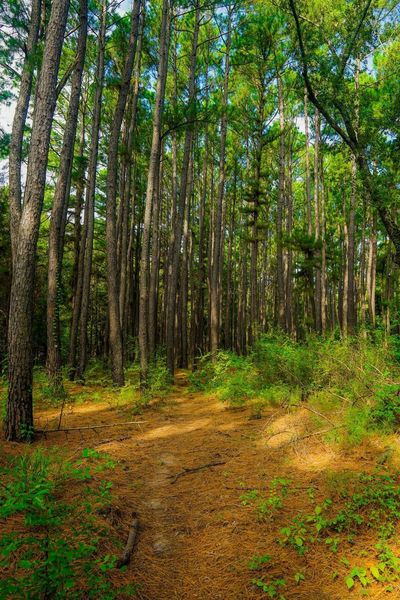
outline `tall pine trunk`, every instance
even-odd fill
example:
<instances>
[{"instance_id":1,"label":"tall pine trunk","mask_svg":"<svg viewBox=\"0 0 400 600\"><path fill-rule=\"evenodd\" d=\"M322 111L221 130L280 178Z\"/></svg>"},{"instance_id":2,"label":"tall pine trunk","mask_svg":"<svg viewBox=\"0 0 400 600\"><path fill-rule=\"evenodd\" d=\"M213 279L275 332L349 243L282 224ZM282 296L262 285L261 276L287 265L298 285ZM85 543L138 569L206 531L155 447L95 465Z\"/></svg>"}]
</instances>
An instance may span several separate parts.
<instances>
[{"instance_id":1,"label":"tall pine trunk","mask_svg":"<svg viewBox=\"0 0 400 600\"><path fill-rule=\"evenodd\" d=\"M222 100L222 112L220 130L219 182L215 210L215 219L213 225L214 230L212 256L210 274L209 310L210 332L210 350L214 360L219 346L220 322L220 305L221 301L220 280L221 275L220 270L220 262L221 248L223 241L222 222L223 204L225 192L225 172L226 143L228 119L227 114L229 85L232 12L229 7L225 51L224 82Z\"/></svg>"},{"instance_id":2,"label":"tall pine trunk","mask_svg":"<svg viewBox=\"0 0 400 600\"><path fill-rule=\"evenodd\" d=\"M32 343L33 305L35 278L36 254L42 208L43 204L51 129L56 101L57 78L70 0L54 0L52 4L43 54L42 65L37 86L28 159L27 174L23 205L15 242L15 250L10 299L8 346L9 378L8 400L5 428L7 440L17 440L28 436L33 429L32 380L33 360Z\"/></svg>"},{"instance_id":3,"label":"tall pine trunk","mask_svg":"<svg viewBox=\"0 0 400 600\"><path fill-rule=\"evenodd\" d=\"M60 337L59 300L61 281L63 234L64 229L63 224L65 211L68 204L68 193L70 185L73 156L77 125L83 72L86 50L87 26L87 0L80 0L79 27L76 61L76 65L71 81L71 91L60 159L59 174L55 189L49 233L47 312L47 371L53 385L59 386L61 382L61 341Z\"/></svg>"},{"instance_id":4,"label":"tall pine trunk","mask_svg":"<svg viewBox=\"0 0 400 600\"><path fill-rule=\"evenodd\" d=\"M70 336L70 347L69 354L70 376L82 378L87 363L87 328L90 294L90 284L92 268L95 198L98 150L100 131L101 107L104 78L104 63L107 5L105 0L101 8L100 27L98 39L96 72L95 77L95 90L91 134L91 142L88 165L85 204L85 212L79 259L77 286L74 298L73 313ZM78 354L78 338L79 340L79 357Z\"/></svg>"},{"instance_id":5,"label":"tall pine trunk","mask_svg":"<svg viewBox=\"0 0 400 600\"><path fill-rule=\"evenodd\" d=\"M122 123L126 106L132 74L136 50L139 27L139 16L141 0L135 0L131 21L131 27L126 58L116 106L113 118L113 124L109 144L107 171L106 225L107 273L107 283L109 330L109 339L111 359L111 366L113 383L120 386L124 385L123 353L119 298L117 248L116 213L118 154L118 148Z\"/></svg>"},{"instance_id":6,"label":"tall pine trunk","mask_svg":"<svg viewBox=\"0 0 400 600\"><path fill-rule=\"evenodd\" d=\"M154 109L152 141L148 174L143 225L142 245L140 263L139 302L139 330L138 335L140 359L141 383L142 389L146 387L150 359L148 339L148 309L150 262L150 247L152 212L153 201L159 170L159 164L161 137L161 131L168 61L169 42L170 34L169 30L170 24L170 0L163 0L160 37L160 48L155 105Z\"/></svg>"},{"instance_id":7,"label":"tall pine trunk","mask_svg":"<svg viewBox=\"0 0 400 600\"><path fill-rule=\"evenodd\" d=\"M172 375L175 369L175 337L176 303L181 247L185 209L187 200L190 157L192 147L194 128L193 122L195 114L195 81L199 31L200 25L200 8L197 3L196 7L195 20L190 61L188 89L187 117L189 121L185 134L179 194L172 225L169 254L171 258L169 262L166 313L166 332L167 366Z\"/></svg>"},{"instance_id":8,"label":"tall pine trunk","mask_svg":"<svg viewBox=\"0 0 400 600\"><path fill-rule=\"evenodd\" d=\"M22 211L22 186L21 177L22 151L24 132L32 89L32 85L37 55L37 46L41 22L42 0L33 0L31 6L31 15L25 51L25 57L23 65L18 96L13 119L11 135L9 159L9 191L10 213L10 227L12 256L15 260L17 251L18 229Z\"/></svg>"}]
</instances>

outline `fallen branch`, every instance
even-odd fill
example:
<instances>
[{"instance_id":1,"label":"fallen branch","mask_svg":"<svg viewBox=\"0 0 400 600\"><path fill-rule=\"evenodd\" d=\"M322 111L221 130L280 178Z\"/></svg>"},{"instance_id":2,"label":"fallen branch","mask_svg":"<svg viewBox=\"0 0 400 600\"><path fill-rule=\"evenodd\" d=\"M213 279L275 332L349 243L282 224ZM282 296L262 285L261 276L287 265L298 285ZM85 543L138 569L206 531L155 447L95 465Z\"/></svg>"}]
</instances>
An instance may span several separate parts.
<instances>
[{"instance_id":1,"label":"fallen branch","mask_svg":"<svg viewBox=\"0 0 400 600\"><path fill-rule=\"evenodd\" d=\"M293 430L281 430L276 432L275 432L270 435L266 440L266 442L268 442L274 437L282 434L289 433L294 433Z\"/></svg>"},{"instance_id":2,"label":"fallen branch","mask_svg":"<svg viewBox=\"0 0 400 600\"><path fill-rule=\"evenodd\" d=\"M189 468L185 468L180 472L175 475L169 477L173 480L169 483L174 484L181 477L204 469L211 468L215 466L219 466L227 463L224 461L216 461L214 462L213 462L202 465L195 467Z\"/></svg>"},{"instance_id":3,"label":"fallen branch","mask_svg":"<svg viewBox=\"0 0 400 600\"><path fill-rule=\"evenodd\" d=\"M291 444L297 442L316 436L323 435L335 430L338 429L345 427L345 425L339 425L333 427L329 429L319 431L310 433L300 437L295 437L290 440L282 445L281 448L283 447Z\"/></svg>"},{"instance_id":4,"label":"fallen branch","mask_svg":"<svg viewBox=\"0 0 400 600\"><path fill-rule=\"evenodd\" d=\"M129 564L134 548L138 532L139 527L139 523L138 514L135 512L133 512L131 525L128 536L127 542L123 553L121 558L117 561L116 568L121 568Z\"/></svg>"},{"instance_id":5,"label":"fallen branch","mask_svg":"<svg viewBox=\"0 0 400 600\"><path fill-rule=\"evenodd\" d=\"M327 416L312 408L311 407L304 404L291 404L290 406L298 407L299 408L303 408L319 416L324 419L328 422L333 426L336 427L336 424L330 420Z\"/></svg>"},{"instance_id":6,"label":"fallen branch","mask_svg":"<svg viewBox=\"0 0 400 600\"><path fill-rule=\"evenodd\" d=\"M59 428L53 429L36 429L34 433L40 433L45 435L48 433L66 432L88 430L95 430L101 428L109 428L127 425L136 424L143 424L147 421L128 421L126 422L120 422L111 424L91 425L87 426L66 428L58 429Z\"/></svg>"},{"instance_id":7,"label":"fallen branch","mask_svg":"<svg viewBox=\"0 0 400 600\"><path fill-rule=\"evenodd\" d=\"M114 438L108 438L101 441L95 444L91 445L91 447L96 447L110 443L116 442L120 442L124 440L128 439L131 437L129 435L126 435L122 436Z\"/></svg>"}]
</instances>

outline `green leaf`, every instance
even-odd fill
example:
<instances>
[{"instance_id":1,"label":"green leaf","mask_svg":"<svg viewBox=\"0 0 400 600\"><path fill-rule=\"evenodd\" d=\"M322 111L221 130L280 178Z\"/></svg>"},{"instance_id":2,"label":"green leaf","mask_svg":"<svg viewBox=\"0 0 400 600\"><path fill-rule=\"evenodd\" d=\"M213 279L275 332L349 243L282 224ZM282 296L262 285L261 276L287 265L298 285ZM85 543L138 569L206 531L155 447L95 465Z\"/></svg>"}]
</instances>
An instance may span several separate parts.
<instances>
[{"instance_id":1,"label":"green leaf","mask_svg":"<svg viewBox=\"0 0 400 600\"><path fill-rule=\"evenodd\" d=\"M303 539L299 537L295 537L295 544L300 547L303 546Z\"/></svg>"},{"instance_id":2,"label":"green leaf","mask_svg":"<svg viewBox=\"0 0 400 600\"><path fill-rule=\"evenodd\" d=\"M348 589L351 590L354 586L354 580L351 576L347 576L345 579L345 583L346 583Z\"/></svg>"},{"instance_id":3,"label":"green leaf","mask_svg":"<svg viewBox=\"0 0 400 600\"><path fill-rule=\"evenodd\" d=\"M380 580L380 573L378 567L374 566L372 566L371 568L370 566L370 571L374 578L378 580Z\"/></svg>"}]
</instances>

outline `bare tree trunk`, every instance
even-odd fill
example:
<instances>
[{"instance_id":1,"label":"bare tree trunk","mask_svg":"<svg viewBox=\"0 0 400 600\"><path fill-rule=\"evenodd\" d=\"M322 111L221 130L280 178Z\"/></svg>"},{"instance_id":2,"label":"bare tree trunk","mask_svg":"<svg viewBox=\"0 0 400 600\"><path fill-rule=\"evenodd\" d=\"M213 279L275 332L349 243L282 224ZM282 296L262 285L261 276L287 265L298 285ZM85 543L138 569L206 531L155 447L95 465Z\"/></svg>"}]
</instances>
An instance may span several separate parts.
<instances>
[{"instance_id":1,"label":"bare tree trunk","mask_svg":"<svg viewBox=\"0 0 400 600\"><path fill-rule=\"evenodd\" d=\"M321 184L320 195L321 221L321 332L324 336L326 332L327 326L327 270L326 247L326 223L325 200L325 188L324 173L323 156L321 152L320 163L320 180Z\"/></svg>"},{"instance_id":2,"label":"bare tree trunk","mask_svg":"<svg viewBox=\"0 0 400 600\"><path fill-rule=\"evenodd\" d=\"M186 129L182 162L179 196L172 226L170 244L170 252L171 260L169 264L167 300L166 311L166 336L167 358L167 367L172 375L175 369L175 332L176 310L176 299L178 280L185 207L187 201L189 166L193 140L194 126L190 121ZM196 6L195 25L193 36L189 72L187 113L189 121L193 119L195 112L195 82L198 42L198 37L200 25L200 8L198 4Z\"/></svg>"},{"instance_id":3,"label":"bare tree trunk","mask_svg":"<svg viewBox=\"0 0 400 600\"><path fill-rule=\"evenodd\" d=\"M59 292L61 284L62 255L63 235L64 231L63 222L68 202L68 194L70 186L72 164L77 125L82 79L86 50L87 28L87 0L80 0L79 31L76 60L76 66L71 81L71 92L60 159L59 174L55 189L49 234L48 279L47 308L47 369L49 377L55 386L61 386L61 349L59 309Z\"/></svg>"},{"instance_id":4,"label":"bare tree trunk","mask_svg":"<svg viewBox=\"0 0 400 600\"><path fill-rule=\"evenodd\" d=\"M312 222L311 199L311 187L310 164L310 152L309 129L308 102L307 90L305 87L304 94L304 111L305 127L306 149L305 159L306 161L306 203L307 225L307 231L309 236L312 237Z\"/></svg>"},{"instance_id":5,"label":"bare tree trunk","mask_svg":"<svg viewBox=\"0 0 400 600\"><path fill-rule=\"evenodd\" d=\"M277 324L284 331L286 327L285 310L285 295L284 272L283 245L283 224L285 200L285 139L284 132L285 128L284 107L282 84L280 75L277 76L278 86L278 96L279 112L280 132L279 155L279 185L276 222L277 230L277 269L276 273L277 281Z\"/></svg>"},{"instance_id":6,"label":"bare tree trunk","mask_svg":"<svg viewBox=\"0 0 400 600\"><path fill-rule=\"evenodd\" d=\"M143 5L141 13L140 31L137 44L136 63L134 71L134 85L132 95L131 110L126 143L125 164L125 175L126 179L125 184L124 194L121 198L121 203L120 210L122 213L122 232L120 244L120 253L121 257L120 262L119 301L121 326L123 333L123 337L126 332L128 291L127 289L130 284L128 273L130 266L132 243L129 227L129 212L131 201L133 183L132 178L135 171L134 166L136 159L132 157L135 135L135 131L137 119L137 111L141 71L141 65L144 23L144 12L145 8Z\"/></svg>"},{"instance_id":7,"label":"bare tree trunk","mask_svg":"<svg viewBox=\"0 0 400 600\"><path fill-rule=\"evenodd\" d=\"M206 283L206 267L205 263L206 251L206 225L205 220L206 204L208 188L208 127L206 123L204 138L204 150L202 170L202 185L200 198L199 215L199 231L198 254L198 274L197 281L195 285L195 328L194 337L193 364L204 349L204 313L205 305L204 290ZM206 84L207 93L209 92Z\"/></svg>"},{"instance_id":8,"label":"bare tree trunk","mask_svg":"<svg viewBox=\"0 0 400 600\"><path fill-rule=\"evenodd\" d=\"M163 158L161 158L163 149L160 148L159 168L155 185L153 204L153 232L152 241L150 277L149 288L149 321L148 332L149 354L151 358L154 354L156 346L157 330L157 309L158 287L159 268L160 256L160 234L159 225L160 221L161 193L163 173Z\"/></svg>"},{"instance_id":9,"label":"bare tree trunk","mask_svg":"<svg viewBox=\"0 0 400 600\"><path fill-rule=\"evenodd\" d=\"M193 157L189 165L188 187L187 198L185 209L183 229L182 257L181 266L181 283L180 287L181 291L181 322L182 326L181 341L181 348L180 367L186 369L188 366L188 278L189 258L188 254L189 250L189 227L193 185Z\"/></svg>"},{"instance_id":10,"label":"bare tree trunk","mask_svg":"<svg viewBox=\"0 0 400 600\"><path fill-rule=\"evenodd\" d=\"M349 334L354 334L356 329L357 321L355 294L355 218L357 194L357 170L355 158L352 156L351 167L351 192L349 216L348 227L347 264L347 296L347 329Z\"/></svg>"},{"instance_id":11,"label":"bare tree trunk","mask_svg":"<svg viewBox=\"0 0 400 600\"><path fill-rule=\"evenodd\" d=\"M225 347L229 349L233 349L233 334L232 330L233 318L233 301L232 266L233 244L235 225L235 217L237 189L237 172L238 166L236 160L235 162L234 170L233 195L232 202L230 208L230 216L229 235L227 259L227 272L226 295L225 324L224 322L225 329L225 333L224 337Z\"/></svg>"},{"instance_id":12,"label":"bare tree trunk","mask_svg":"<svg viewBox=\"0 0 400 600\"><path fill-rule=\"evenodd\" d=\"M117 177L118 159L118 147L121 128L130 86L137 44L139 25L141 0L135 0L131 21L131 27L126 58L114 116L112 129L109 144L107 172L106 228L107 270L108 311L109 323L109 338L111 361L111 367L113 383L119 386L124 385L123 351L119 304L116 217Z\"/></svg>"},{"instance_id":13,"label":"bare tree trunk","mask_svg":"<svg viewBox=\"0 0 400 600\"><path fill-rule=\"evenodd\" d=\"M155 106L153 117L153 131L147 185L144 217L143 224L142 249L140 263L139 306L139 339L141 382L142 388L146 388L149 363L148 322L149 275L150 271L150 244L152 209L155 187L159 170L159 162L161 138L161 130L168 62L170 14L170 0L163 0L160 39L160 48Z\"/></svg>"},{"instance_id":14,"label":"bare tree trunk","mask_svg":"<svg viewBox=\"0 0 400 600\"><path fill-rule=\"evenodd\" d=\"M343 205L344 229L343 252L343 288L341 297L342 301L341 305L342 307L341 311L342 323L342 334L345 339L348 334L348 308L349 288L348 273L349 275L348 262L348 253L349 239L347 219L347 213L344 200Z\"/></svg>"},{"instance_id":15,"label":"bare tree trunk","mask_svg":"<svg viewBox=\"0 0 400 600\"><path fill-rule=\"evenodd\" d=\"M73 292L73 296L75 296L78 277L79 259L82 231L81 216L83 205L85 186L85 153L86 131L85 126L86 122L87 96L82 103L81 113L82 111L78 159L77 178L75 185L74 221L74 261L71 282L71 287Z\"/></svg>"},{"instance_id":16,"label":"bare tree trunk","mask_svg":"<svg viewBox=\"0 0 400 600\"><path fill-rule=\"evenodd\" d=\"M290 246L287 250L287 263L285 289L285 296L286 300L285 304L286 320L286 330L289 335L293 335L294 319L294 313L293 282L293 252ZM290 238L292 234L293 222L293 199L292 178L293 174L292 157L292 149L289 143L288 146L287 164L286 183L287 208L286 221L286 235Z\"/></svg>"},{"instance_id":17,"label":"bare tree trunk","mask_svg":"<svg viewBox=\"0 0 400 600\"><path fill-rule=\"evenodd\" d=\"M27 179L24 195L24 201L18 228L17 241L14 237L15 247L15 257L11 287L8 340L9 380L8 398L5 431L8 440L19 440L29 436L33 428L32 391L32 369L33 365L32 340L33 304L37 245L44 194L51 128L56 101L57 78L69 6L69 0L53 0L44 48L42 65L37 86L27 170Z\"/></svg>"},{"instance_id":18,"label":"bare tree trunk","mask_svg":"<svg viewBox=\"0 0 400 600\"><path fill-rule=\"evenodd\" d=\"M22 191L21 177L22 149L24 132L31 94L35 63L37 58L37 45L41 21L42 0L32 0L31 9L31 18L30 22L18 97L13 118L11 137L9 159L9 187L10 221L11 244L13 261L16 258L19 223L22 211Z\"/></svg>"},{"instance_id":19,"label":"bare tree trunk","mask_svg":"<svg viewBox=\"0 0 400 600\"><path fill-rule=\"evenodd\" d=\"M320 116L319 111L315 108L315 132L314 155L314 195L315 239L318 246L315 254L318 259L315 276L315 328L317 332L321 332L322 328L322 320L321 281L321 251L320 247L321 239L321 214L320 189L320 179L319 175L320 159L319 155L320 135Z\"/></svg>"},{"instance_id":20,"label":"bare tree trunk","mask_svg":"<svg viewBox=\"0 0 400 600\"><path fill-rule=\"evenodd\" d=\"M370 234L368 255L367 276L367 281L366 285L367 289L369 318L371 325L375 327L376 316L375 311L375 301L376 279L377 242L377 223L376 214L374 210L371 221L370 228Z\"/></svg>"},{"instance_id":21,"label":"bare tree trunk","mask_svg":"<svg viewBox=\"0 0 400 600\"><path fill-rule=\"evenodd\" d=\"M80 253L80 263L77 292L74 302L74 309L70 341L70 362L72 376L76 375L82 379L87 361L87 328L90 294L90 286L92 267L95 200L98 148L99 142L101 115L101 107L104 77L104 63L107 5L105 0L101 8L101 16L97 55L96 76L96 84L93 111L93 117L91 133L91 145L88 166L85 205L84 232L82 236L82 241ZM76 346L78 334L79 329L79 362L77 362L77 350Z\"/></svg>"},{"instance_id":22,"label":"bare tree trunk","mask_svg":"<svg viewBox=\"0 0 400 600\"><path fill-rule=\"evenodd\" d=\"M225 51L224 85L223 87L220 144L219 171L219 177L218 190L215 214L215 221L213 225L214 231L214 238L211 269L209 302L210 316L210 348L212 356L215 359L219 344L219 333L220 325L219 321L221 297L219 284L220 276L220 259L222 231L222 219L223 205L225 190L225 163L226 147L227 125L228 124L227 113L229 85L230 61L231 34L232 16L232 9L228 7L228 18Z\"/></svg>"}]
</instances>

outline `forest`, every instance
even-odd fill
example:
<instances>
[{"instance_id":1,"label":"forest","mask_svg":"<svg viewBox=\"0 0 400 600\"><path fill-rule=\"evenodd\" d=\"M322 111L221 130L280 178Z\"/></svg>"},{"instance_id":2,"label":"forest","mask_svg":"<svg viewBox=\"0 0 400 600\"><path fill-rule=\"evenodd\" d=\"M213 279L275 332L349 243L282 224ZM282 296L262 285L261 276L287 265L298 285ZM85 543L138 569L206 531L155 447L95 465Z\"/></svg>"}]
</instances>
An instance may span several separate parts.
<instances>
[{"instance_id":1,"label":"forest","mask_svg":"<svg viewBox=\"0 0 400 600\"><path fill-rule=\"evenodd\" d=\"M0 533L0 599L195 600L340 600L348 598L400 598L400 285L400 41L400 1L389 0L4 0L0 8Z\"/></svg>"}]
</instances>

